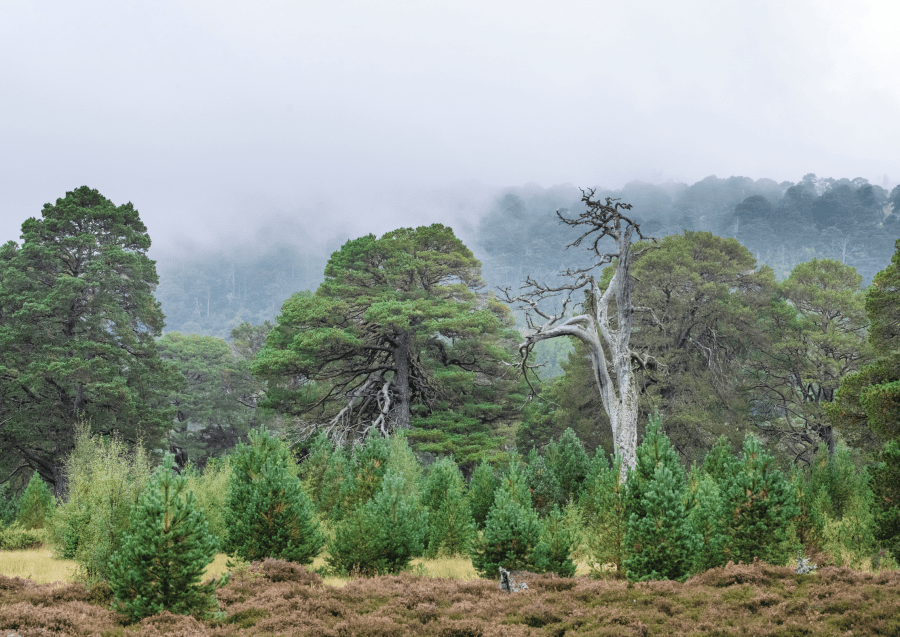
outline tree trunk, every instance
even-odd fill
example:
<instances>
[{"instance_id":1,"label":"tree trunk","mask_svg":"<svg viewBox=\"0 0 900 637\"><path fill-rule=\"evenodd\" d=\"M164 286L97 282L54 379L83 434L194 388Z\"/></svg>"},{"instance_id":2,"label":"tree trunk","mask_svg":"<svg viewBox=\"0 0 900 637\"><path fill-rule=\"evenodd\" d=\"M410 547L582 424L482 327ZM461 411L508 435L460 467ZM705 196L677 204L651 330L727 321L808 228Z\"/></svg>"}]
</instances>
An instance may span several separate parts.
<instances>
[{"instance_id":1,"label":"tree trunk","mask_svg":"<svg viewBox=\"0 0 900 637\"><path fill-rule=\"evenodd\" d=\"M403 333L397 340L397 344L393 353L395 372L393 383L399 399L395 410L394 429L410 429L410 403L411 399L410 382L410 343L411 337L409 333Z\"/></svg>"}]
</instances>

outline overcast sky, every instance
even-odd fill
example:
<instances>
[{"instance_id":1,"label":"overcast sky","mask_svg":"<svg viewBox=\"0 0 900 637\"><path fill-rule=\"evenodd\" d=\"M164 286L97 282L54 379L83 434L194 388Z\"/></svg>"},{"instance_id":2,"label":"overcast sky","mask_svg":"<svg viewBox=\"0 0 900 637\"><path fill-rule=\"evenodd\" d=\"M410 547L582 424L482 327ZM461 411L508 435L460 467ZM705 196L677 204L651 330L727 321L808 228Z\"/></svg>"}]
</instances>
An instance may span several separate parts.
<instances>
[{"instance_id":1,"label":"overcast sky","mask_svg":"<svg viewBox=\"0 0 900 637\"><path fill-rule=\"evenodd\" d=\"M619 187L631 179L696 181L711 174L797 181L807 172L893 184L900 180L900 40L897 36L900 2L883 1L573 1L479 0L475 2L294 0L284 1L35 2L0 0L0 240L18 239L21 222L67 191L86 183L117 203L134 202L157 244L170 245L178 236L249 236L261 224L318 237L376 232L474 213L497 188L526 184Z\"/></svg>"}]
</instances>

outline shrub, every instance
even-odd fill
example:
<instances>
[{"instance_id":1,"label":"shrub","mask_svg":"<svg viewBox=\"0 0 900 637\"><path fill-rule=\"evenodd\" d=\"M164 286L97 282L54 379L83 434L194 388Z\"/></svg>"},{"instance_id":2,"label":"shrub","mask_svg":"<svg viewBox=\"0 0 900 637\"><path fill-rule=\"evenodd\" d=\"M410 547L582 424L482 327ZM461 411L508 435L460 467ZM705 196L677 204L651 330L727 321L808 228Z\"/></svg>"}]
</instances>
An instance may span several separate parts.
<instances>
[{"instance_id":1,"label":"shrub","mask_svg":"<svg viewBox=\"0 0 900 637\"><path fill-rule=\"evenodd\" d=\"M872 488L875 499L875 530L876 540L886 549L890 551L895 559L900 559L900 445L895 441L889 441L883 445L878 456L879 463L872 468Z\"/></svg>"},{"instance_id":2,"label":"shrub","mask_svg":"<svg viewBox=\"0 0 900 637\"><path fill-rule=\"evenodd\" d=\"M13 497L9 492L9 485L6 483L0 485L0 528L12 524L18 516L18 498Z\"/></svg>"},{"instance_id":3,"label":"shrub","mask_svg":"<svg viewBox=\"0 0 900 637\"><path fill-rule=\"evenodd\" d=\"M596 454L580 500L584 519L587 550L592 573L595 577L601 574L606 564L613 564L617 573L624 573L626 517L623 498L625 485L621 478L621 456L617 455L611 465L602 452Z\"/></svg>"},{"instance_id":4,"label":"shrub","mask_svg":"<svg viewBox=\"0 0 900 637\"><path fill-rule=\"evenodd\" d=\"M537 572L551 572L563 577L570 577L575 574L576 567L571 558L571 553L576 536L573 530L568 524L566 519L558 507L554 507L543 522L540 538L534 550L532 560Z\"/></svg>"},{"instance_id":5,"label":"shrub","mask_svg":"<svg viewBox=\"0 0 900 637\"><path fill-rule=\"evenodd\" d=\"M558 441L548 445L546 456L560 486L562 502L573 500L577 501L581 494L585 482L591 470L591 462L582 442L572 428L567 428Z\"/></svg>"},{"instance_id":6,"label":"shrub","mask_svg":"<svg viewBox=\"0 0 900 637\"><path fill-rule=\"evenodd\" d=\"M545 515L562 501L562 491L558 480L550 464L536 450L532 449L527 467L524 472L525 482L530 493L530 501L531 505L539 515Z\"/></svg>"},{"instance_id":7,"label":"shrub","mask_svg":"<svg viewBox=\"0 0 900 637\"><path fill-rule=\"evenodd\" d=\"M370 500L379 489L384 475L386 471L390 454L390 440L377 435L370 435L362 444L355 448L340 490L339 503L334 512L334 518L337 522L348 515L360 505Z\"/></svg>"},{"instance_id":8,"label":"shrub","mask_svg":"<svg viewBox=\"0 0 900 637\"><path fill-rule=\"evenodd\" d=\"M18 515L15 522L27 529L42 529L50 524L56 505L55 498L37 472L34 472L18 503Z\"/></svg>"},{"instance_id":9,"label":"shrub","mask_svg":"<svg viewBox=\"0 0 900 637\"><path fill-rule=\"evenodd\" d=\"M230 459L227 455L223 458L212 458L208 460L201 475L192 470L186 472L187 484L187 490L193 492L198 507L202 510L207 521L209 532L217 539L217 547L221 550L227 541L228 532L225 515L231 472L232 472Z\"/></svg>"},{"instance_id":10,"label":"shrub","mask_svg":"<svg viewBox=\"0 0 900 637\"><path fill-rule=\"evenodd\" d=\"M636 467L629 471L624 499L627 522L625 537L627 555L625 566L628 580L639 581L663 579L684 580L689 575L698 544L697 538L688 519L684 503L685 493L684 473L675 450L663 432L658 418L651 418L643 440L636 452Z\"/></svg>"},{"instance_id":11,"label":"shrub","mask_svg":"<svg viewBox=\"0 0 900 637\"><path fill-rule=\"evenodd\" d=\"M723 478L719 485L723 503L723 529L727 539L724 550L726 560L737 562L751 563L757 558L770 564L785 565L795 550L791 542L793 518L801 512L795 503L794 491L782 473L775 465L773 457L764 451L759 440L751 434L745 438L742 455L738 461L728 464Z\"/></svg>"},{"instance_id":12,"label":"shrub","mask_svg":"<svg viewBox=\"0 0 900 637\"><path fill-rule=\"evenodd\" d=\"M483 460L474 470L471 477L468 492L468 499L473 519L478 528L484 528L488 514L493 504L496 490L499 486L499 482L491 465Z\"/></svg>"},{"instance_id":13,"label":"shrub","mask_svg":"<svg viewBox=\"0 0 900 637\"><path fill-rule=\"evenodd\" d=\"M228 582L227 576L220 581L213 580L198 586L205 568L216 554L216 539L209 533L206 521L191 492L185 492L187 480L173 471L174 457L168 453L130 515L131 530L123 539L122 547L110 560L110 587L114 596L116 609L126 615L129 624L166 610L174 614L196 614L204 619L219 608L213 591Z\"/></svg>"},{"instance_id":14,"label":"shrub","mask_svg":"<svg viewBox=\"0 0 900 637\"><path fill-rule=\"evenodd\" d=\"M337 525L333 542L329 546L329 555L326 559L328 566L336 572L368 575L397 573L406 568L413 556L422 554L428 529L428 514L417 501L405 494L404 478L390 470L383 477L379 491L373 498L354 511Z\"/></svg>"},{"instance_id":15,"label":"shrub","mask_svg":"<svg viewBox=\"0 0 900 637\"><path fill-rule=\"evenodd\" d=\"M465 487L462 475L456 463L451 458L444 458L433 465L425 483L423 498L423 504L429 513L429 531L426 555L435 556L442 552L448 554L467 553L471 534L473 521L464 492Z\"/></svg>"},{"instance_id":16,"label":"shrub","mask_svg":"<svg viewBox=\"0 0 900 637\"><path fill-rule=\"evenodd\" d=\"M13 524L5 528L0 527L0 550L19 550L37 548L43 544L45 537L45 533L43 529L30 529L17 524Z\"/></svg>"},{"instance_id":17,"label":"shrub","mask_svg":"<svg viewBox=\"0 0 900 637\"><path fill-rule=\"evenodd\" d=\"M131 508L135 505L151 474L150 459L139 444L131 451L122 440L115 437L105 442L98 436L91 436L87 425L76 426L74 450L66 460L65 471L68 481L68 499L56 509L50 534L51 540L59 554L75 560L79 563L78 577L88 581L109 579L109 557L121 547L121 539L128 530Z\"/></svg>"},{"instance_id":18,"label":"shrub","mask_svg":"<svg viewBox=\"0 0 900 637\"><path fill-rule=\"evenodd\" d=\"M516 500L506 485L497 491L494 502L488 514L483 535L474 541L471 554L473 566L482 577L496 577L500 566L508 570L535 570L533 562L533 552L540 539L542 529L537 515L529 505Z\"/></svg>"},{"instance_id":19,"label":"shrub","mask_svg":"<svg viewBox=\"0 0 900 637\"><path fill-rule=\"evenodd\" d=\"M725 565L724 546L727 539L722 524L723 511L721 494L715 480L709 475L695 468L691 473L688 488L688 518L700 544L693 562L692 572L703 572L712 568Z\"/></svg>"},{"instance_id":20,"label":"shrub","mask_svg":"<svg viewBox=\"0 0 900 637\"><path fill-rule=\"evenodd\" d=\"M231 458L232 469L225 511L225 522L228 528L225 552L250 561L268 557L284 559L302 564L311 563L321 550L324 540L312 513L312 506L295 473L296 467L287 444L264 430L250 433L250 445L239 444Z\"/></svg>"}]
</instances>

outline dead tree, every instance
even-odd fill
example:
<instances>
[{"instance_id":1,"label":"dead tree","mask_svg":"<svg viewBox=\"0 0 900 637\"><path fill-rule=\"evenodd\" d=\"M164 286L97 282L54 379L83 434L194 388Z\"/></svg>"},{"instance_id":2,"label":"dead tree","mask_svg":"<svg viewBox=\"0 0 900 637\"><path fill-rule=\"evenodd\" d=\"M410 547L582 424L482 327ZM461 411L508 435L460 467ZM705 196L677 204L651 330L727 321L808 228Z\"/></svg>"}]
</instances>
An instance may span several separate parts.
<instances>
[{"instance_id":1,"label":"dead tree","mask_svg":"<svg viewBox=\"0 0 900 637\"><path fill-rule=\"evenodd\" d=\"M622 457L622 475L635 466L639 404L639 390L634 374L634 366L645 366L647 361L631 350L630 343L634 311L641 309L633 307L632 298L634 280L631 271L634 259L651 246L636 251L632 249L632 236L644 239L639 225L624 215L632 206L607 197L604 202L593 199L594 189L582 192L586 210L576 218L567 218L557 212L560 222L579 229L583 233L566 248L579 247L586 238L595 260L590 267L568 270L561 275L567 279L566 283L556 286L545 285L528 277L519 294L513 295L509 287L501 291L505 301L525 310L528 332L519 348L523 373L528 374L527 357L537 342L558 337L569 336L577 338L588 347L592 367L603 405L611 424L615 449ZM601 290L595 274L613 262L615 270L606 290ZM561 307L554 313L547 310L543 301L553 297L562 297ZM616 250L608 253L599 245L606 236L615 242ZM572 300L579 291L584 293L584 301ZM571 316L570 308L577 312Z\"/></svg>"}]
</instances>

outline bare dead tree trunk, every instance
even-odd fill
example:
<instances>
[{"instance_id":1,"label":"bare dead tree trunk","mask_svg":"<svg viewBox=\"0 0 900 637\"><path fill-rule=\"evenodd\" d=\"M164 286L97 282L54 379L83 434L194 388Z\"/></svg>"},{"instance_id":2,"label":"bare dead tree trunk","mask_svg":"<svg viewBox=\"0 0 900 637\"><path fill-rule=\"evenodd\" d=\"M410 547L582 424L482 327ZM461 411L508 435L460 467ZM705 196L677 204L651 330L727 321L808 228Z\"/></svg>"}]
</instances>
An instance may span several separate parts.
<instances>
[{"instance_id":1,"label":"bare dead tree trunk","mask_svg":"<svg viewBox=\"0 0 900 637\"><path fill-rule=\"evenodd\" d=\"M525 310L529 331L520 347L523 372L528 373L527 357L534 345L540 341L565 336L576 337L588 347L592 368L603 406L611 424L616 452L622 456L622 478L636 463L637 427L639 391L633 369L634 364L642 365L647 363L630 349L634 310L632 299L634 283L631 271L634 258L647 247L635 254L631 246L634 232L643 240L639 225L622 214L621 210L629 210L631 206L609 198L602 202L592 199L595 190L583 191L583 200L588 210L572 220L557 213L562 223L585 230L579 238L567 247L578 247L585 238L591 238L590 249L598 260L588 268L569 270L563 274L570 282L554 287L545 285L528 278L523 288L527 292L513 296L508 288L502 291L506 301ZM602 291L592 272L614 261L615 271L608 286ZM558 296L563 298L562 309L553 315L539 305L542 300ZM587 301L575 305L581 312L571 316L566 316L574 292L584 291ZM605 237L613 238L616 248L614 252L603 252L598 244ZM535 315L544 321L539 324L534 322Z\"/></svg>"}]
</instances>

